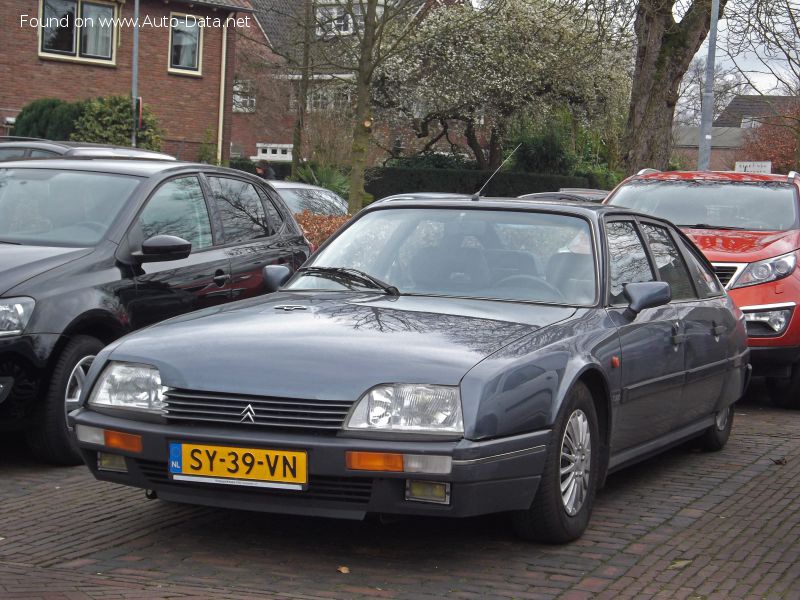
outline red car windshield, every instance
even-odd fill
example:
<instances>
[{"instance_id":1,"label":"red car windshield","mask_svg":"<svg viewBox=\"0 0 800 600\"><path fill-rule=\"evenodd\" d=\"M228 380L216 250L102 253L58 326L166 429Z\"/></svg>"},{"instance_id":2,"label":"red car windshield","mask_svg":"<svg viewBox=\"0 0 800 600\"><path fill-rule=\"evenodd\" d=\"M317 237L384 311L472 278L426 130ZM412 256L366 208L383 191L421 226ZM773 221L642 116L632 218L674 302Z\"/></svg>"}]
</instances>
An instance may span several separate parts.
<instances>
[{"instance_id":1,"label":"red car windshield","mask_svg":"<svg viewBox=\"0 0 800 600\"><path fill-rule=\"evenodd\" d=\"M621 206L667 219L680 226L710 229L737 229L753 231L784 231L798 227L798 214L794 186L784 182L741 182L710 180L675 180L639 179L622 186L607 202L612 205Z\"/></svg>"}]
</instances>

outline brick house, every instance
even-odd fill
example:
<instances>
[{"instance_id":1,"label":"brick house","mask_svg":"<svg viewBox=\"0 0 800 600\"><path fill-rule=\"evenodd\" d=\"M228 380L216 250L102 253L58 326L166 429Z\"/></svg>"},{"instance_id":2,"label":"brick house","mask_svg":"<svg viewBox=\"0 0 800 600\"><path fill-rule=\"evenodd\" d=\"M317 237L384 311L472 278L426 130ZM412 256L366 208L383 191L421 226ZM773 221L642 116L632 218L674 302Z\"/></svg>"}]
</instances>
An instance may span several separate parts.
<instances>
[{"instance_id":1,"label":"brick house","mask_svg":"<svg viewBox=\"0 0 800 600\"><path fill-rule=\"evenodd\" d=\"M163 150L183 159L195 160L204 141L216 146L219 160L227 160L229 150L236 49L234 30L252 22L250 0L140 0L139 94L153 111L165 133ZM22 107L32 100L49 97L72 101L112 95L129 96L131 92L134 0L3 0L0 4L0 18L4 51L0 55L0 124L9 127Z\"/></svg>"}]
</instances>

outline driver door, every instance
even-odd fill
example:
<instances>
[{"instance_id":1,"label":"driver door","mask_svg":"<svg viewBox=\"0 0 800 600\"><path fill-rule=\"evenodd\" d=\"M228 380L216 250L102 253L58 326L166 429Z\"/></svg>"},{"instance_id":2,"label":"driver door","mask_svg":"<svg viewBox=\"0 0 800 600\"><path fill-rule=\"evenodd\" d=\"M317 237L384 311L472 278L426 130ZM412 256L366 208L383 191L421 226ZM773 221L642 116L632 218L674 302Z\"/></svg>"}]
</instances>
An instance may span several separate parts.
<instances>
[{"instance_id":1,"label":"driver door","mask_svg":"<svg viewBox=\"0 0 800 600\"><path fill-rule=\"evenodd\" d=\"M181 260L145 263L134 267L134 292L127 306L133 328L140 328L184 313L225 303L231 299L230 284L230 260L226 251L215 246L208 204L197 176L191 175L168 180L153 192L129 233L129 245L133 249L143 241L156 235L175 235L192 243L192 251L189 257Z\"/></svg>"}]
</instances>

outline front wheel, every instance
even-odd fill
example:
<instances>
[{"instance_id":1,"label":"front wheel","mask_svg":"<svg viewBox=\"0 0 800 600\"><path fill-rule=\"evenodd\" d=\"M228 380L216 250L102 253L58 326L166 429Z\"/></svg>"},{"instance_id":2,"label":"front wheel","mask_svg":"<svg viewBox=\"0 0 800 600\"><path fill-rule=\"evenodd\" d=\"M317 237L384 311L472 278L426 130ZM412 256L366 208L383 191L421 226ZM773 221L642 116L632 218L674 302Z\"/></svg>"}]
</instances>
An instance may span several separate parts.
<instances>
[{"instance_id":1,"label":"front wheel","mask_svg":"<svg viewBox=\"0 0 800 600\"><path fill-rule=\"evenodd\" d=\"M64 348L59 357L53 370L47 391L39 408L35 423L27 436L28 444L35 456L51 464L64 465L79 465L82 460L73 439L67 420L68 413L78 407L78 402L82 392L87 373L95 357L105 344L94 337L81 335L73 338Z\"/></svg>"},{"instance_id":2,"label":"front wheel","mask_svg":"<svg viewBox=\"0 0 800 600\"><path fill-rule=\"evenodd\" d=\"M602 444L600 438L596 411L591 393L585 384L579 382L570 390L552 433L538 490L529 510L512 513L512 522L515 532L523 538L550 543L565 543L579 538L588 526L600 474Z\"/></svg>"}]
</instances>

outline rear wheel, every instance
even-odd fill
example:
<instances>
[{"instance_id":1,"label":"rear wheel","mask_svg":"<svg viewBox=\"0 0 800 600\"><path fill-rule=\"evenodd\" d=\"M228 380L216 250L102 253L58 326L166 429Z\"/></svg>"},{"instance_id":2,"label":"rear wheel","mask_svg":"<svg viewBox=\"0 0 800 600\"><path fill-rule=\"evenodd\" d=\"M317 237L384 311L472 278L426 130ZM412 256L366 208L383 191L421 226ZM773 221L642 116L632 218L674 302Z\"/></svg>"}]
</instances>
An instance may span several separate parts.
<instances>
[{"instance_id":1,"label":"rear wheel","mask_svg":"<svg viewBox=\"0 0 800 600\"><path fill-rule=\"evenodd\" d=\"M512 514L512 524L517 534L526 539L552 543L565 543L580 537L588 525L596 492L601 462L600 455L602 449L596 411L591 393L584 383L579 382L570 391L552 432L544 468L537 493L531 506L527 511L520 511Z\"/></svg>"},{"instance_id":2,"label":"rear wheel","mask_svg":"<svg viewBox=\"0 0 800 600\"><path fill-rule=\"evenodd\" d=\"M75 337L66 345L57 361L34 425L27 435L28 443L34 455L47 462L60 465L75 465L83 462L73 440L67 420L68 413L77 408L88 371L97 353L106 345L94 337L81 335Z\"/></svg>"},{"instance_id":3,"label":"rear wheel","mask_svg":"<svg viewBox=\"0 0 800 600\"><path fill-rule=\"evenodd\" d=\"M770 377L766 379L767 387L772 402L777 406L789 409L800 409L800 366L793 364L790 377L784 378Z\"/></svg>"},{"instance_id":4,"label":"rear wheel","mask_svg":"<svg viewBox=\"0 0 800 600\"><path fill-rule=\"evenodd\" d=\"M730 436L731 431L734 418L734 405L731 405L715 413L715 423L708 429L705 432L701 438L701 444L703 448L708 451L717 451L722 449L726 444Z\"/></svg>"}]
</instances>

